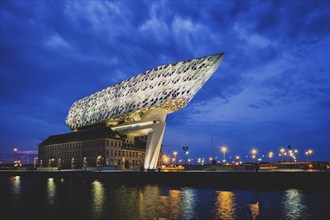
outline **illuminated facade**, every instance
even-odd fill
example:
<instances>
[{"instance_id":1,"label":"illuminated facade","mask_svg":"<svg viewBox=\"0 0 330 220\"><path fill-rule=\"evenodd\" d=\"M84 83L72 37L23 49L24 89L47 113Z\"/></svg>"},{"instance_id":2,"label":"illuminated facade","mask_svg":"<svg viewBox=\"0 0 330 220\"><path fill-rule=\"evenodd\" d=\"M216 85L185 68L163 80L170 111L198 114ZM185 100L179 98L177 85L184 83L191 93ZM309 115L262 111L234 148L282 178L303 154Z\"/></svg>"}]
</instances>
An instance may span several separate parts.
<instances>
[{"instance_id":1,"label":"illuminated facade","mask_svg":"<svg viewBox=\"0 0 330 220\"><path fill-rule=\"evenodd\" d=\"M121 82L106 88L89 96L83 98L73 103L66 118L66 123L71 130L78 132L87 128L95 126L99 124L104 124L119 135L124 136L130 141L134 141L135 137L147 136L146 149L143 165L145 169L155 169L157 165L166 123L165 120L167 115L180 109L186 106L189 102L216 70L220 64L223 58L223 53L169 64L161 65L146 71Z\"/></svg>"},{"instance_id":2,"label":"illuminated facade","mask_svg":"<svg viewBox=\"0 0 330 220\"><path fill-rule=\"evenodd\" d=\"M64 134L50 136L39 145L39 167L57 167L63 169L80 169L84 167L111 167L114 169L130 169L139 170L144 162L146 142L146 137L138 137L134 142L128 140L124 137L117 134L109 128L105 126L96 126L91 129L87 129L76 132L72 132Z\"/></svg>"},{"instance_id":3,"label":"illuminated facade","mask_svg":"<svg viewBox=\"0 0 330 220\"><path fill-rule=\"evenodd\" d=\"M131 122L142 120L144 114L148 111L156 108L165 109L168 114L178 110L186 106L187 104L194 96L214 72L223 58L223 54L211 56L205 57L175 63L158 66L107 88L74 102L65 121L69 128L73 130L82 127L103 122L106 122L111 125L116 124L120 121Z\"/></svg>"}]
</instances>

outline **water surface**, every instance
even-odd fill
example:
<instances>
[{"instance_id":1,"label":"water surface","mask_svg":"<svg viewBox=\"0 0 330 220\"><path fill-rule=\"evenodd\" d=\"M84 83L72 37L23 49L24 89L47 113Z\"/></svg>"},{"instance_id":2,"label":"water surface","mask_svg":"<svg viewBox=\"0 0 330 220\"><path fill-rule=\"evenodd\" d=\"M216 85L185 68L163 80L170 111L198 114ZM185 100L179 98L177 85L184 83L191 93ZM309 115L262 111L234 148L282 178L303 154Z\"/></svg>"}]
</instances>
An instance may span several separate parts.
<instances>
[{"instance_id":1,"label":"water surface","mask_svg":"<svg viewBox=\"0 0 330 220\"><path fill-rule=\"evenodd\" d=\"M113 182L109 180L56 178L43 178L14 176L8 177L0 176L1 185L0 189L1 205L1 219L329 219L329 196L328 192L294 189L274 190L207 188L182 187L151 184L138 184L134 183L126 184Z\"/></svg>"}]
</instances>

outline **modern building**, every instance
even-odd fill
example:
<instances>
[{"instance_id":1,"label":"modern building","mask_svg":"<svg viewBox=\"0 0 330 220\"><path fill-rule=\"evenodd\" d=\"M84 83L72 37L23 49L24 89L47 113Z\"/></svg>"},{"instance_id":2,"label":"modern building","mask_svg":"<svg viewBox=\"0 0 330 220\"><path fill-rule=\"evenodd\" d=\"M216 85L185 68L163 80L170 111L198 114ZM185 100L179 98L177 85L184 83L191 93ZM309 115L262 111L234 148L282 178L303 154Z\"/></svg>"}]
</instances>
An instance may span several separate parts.
<instances>
[{"instance_id":1,"label":"modern building","mask_svg":"<svg viewBox=\"0 0 330 220\"><path fill-rule=\"evenodd\" d=\"M79 164L98 165L104 159L106 165L125 167L134 167L143 165L145 169L156 169L160 157L161 145L164 133L166 116L186 106L220 65L224 53L158 66L74 102L70 109L65 122L73 132L60 135L51 136L39 145L39 158L43 165L51 163L58 159L62 164L62 160L73 160L72 165ZM138 140L145 139L145 147L137 147Z\"/></svg>"}]
</instances>

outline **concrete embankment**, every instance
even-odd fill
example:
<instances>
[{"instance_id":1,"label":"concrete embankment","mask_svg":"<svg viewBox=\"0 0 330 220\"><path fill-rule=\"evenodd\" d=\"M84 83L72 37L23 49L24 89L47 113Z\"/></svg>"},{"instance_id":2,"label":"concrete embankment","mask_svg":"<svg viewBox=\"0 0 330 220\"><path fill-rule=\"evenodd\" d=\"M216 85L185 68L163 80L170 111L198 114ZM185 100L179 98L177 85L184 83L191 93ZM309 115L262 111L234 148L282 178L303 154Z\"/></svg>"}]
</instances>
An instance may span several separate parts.
<instances>
[{"instance_id":1,"label":"concrete embankment","mask_svg":"<svg viewBox=\"0 0 330 220\"><path fill-rule=\"evenodd\" d=\"M157 184L173 186L215 187L225 187L248 188L268 188L272 189L287 188L297 188L329 190L330 186L330 172L291 172L293 171L282 172L211 172L200 171L194 172L123 172L119 171L113 172L88 172L84 171L62 172L21 171L0 171L0 176L18 176L36 178L54 178L91 179L103 179L108 181L139 184Z\"/></svg>"}]
</instances>

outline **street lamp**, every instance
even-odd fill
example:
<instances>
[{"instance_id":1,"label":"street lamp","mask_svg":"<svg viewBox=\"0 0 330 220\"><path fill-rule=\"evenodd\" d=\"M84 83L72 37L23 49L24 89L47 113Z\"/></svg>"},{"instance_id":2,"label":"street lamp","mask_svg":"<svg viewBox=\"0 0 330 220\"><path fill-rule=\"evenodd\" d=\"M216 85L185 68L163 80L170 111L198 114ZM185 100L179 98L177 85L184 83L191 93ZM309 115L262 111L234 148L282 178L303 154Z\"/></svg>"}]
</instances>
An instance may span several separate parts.
<instances>
[{"instance_id":1,"label":"street lamp","mask_svg":"<svg viewBox=\"0 0 330 220\"><path fill-rule=\"evenodd\" d=\"M26 154L26 167L28 171L29 156L28 153L23 153ZM21 151L19 152L17 147L15 147L14 149L13 147L13 152L14 152L18 154L21 154L25 151Z\"/></svg>"},{"instance_id":2,"label":"street lamp","mask_svg":"<svg viewBox=\"0 0 330 220\"><path fill-rule=\"evenodd\" d=\"M186 156L188 153L189 155L188 148L189 150L188 146L184 146L183 149L185 156L185 171L186 169L187 162L186 164L187 161Z\"/></svg>"},{"instance_id":3,"label":"street lamp","mask_svg":"<svg viewBox=\"0 0 330 220\"><path fill-rule=\"evenodd\" d=\"M252 155L252 157L254 160L257 156L257 150L256 149L252 149L251 151Z\"/></svg>"},{"instance_id":4,"label":"street lamp","mask_svg":"<svg viewBox=\"0 0 330 220\"><path fill-rule=\"evenodd\" d=\"M176 167L176 157L178 153L176 152L178 151L174 151L173 153L174 157L174 163L175 161L174 167Z\"/></svg>"},{"instance_id":5,"label":"street lamp","mask_svg":"<svg viewBox=\"0 0 330 220\"><path fill-rule=\"evenodd\" d=\"M226 150L227 152L227 147L223 146L221 149L221 150L223 154L223 163L227 162L226 161L225 156Z\"/></svg>"},{"instance_id":6,"label":"street lamp","mask_svg":"<svg viewBox=\"0 0 330 220\"><path fill-rule=\"evenodd\" d=\"M270 159L271 164L272 162L273 152L269 152L268 156Z\"/></svg>"},{"instance_id":7,"label":"street lamp","mask_svg":"<svg viewBox=\"0 0 330 220\"><path fill-rule=\"evenodd\" d=\"M280 150L282 158L282 162L284 162L284 156L285 150L286 149L282 148Z\"/></svg>"},{"instance_id":8,"label":"street lamp","mask_svg":"<svg viewBox=\"0 0 330 220\"><path fill-rule=\"evenodd\" d=\"M307 157L307 162L310 161L308 160L309 156L310 155L314 152L310 149L305 152L305 153Z\"/></svg>"},{"instance_id":9,"label":"street lamp","mask_svg":"<svg viewBox=\"0 0 330 220\"><path fill-rule=\"evenodd\" d=\"M163 157L163 159L165 164L165 168L166 167L169 160L169 156L168 158L165 154Z\"/></svg>"},{"instance_id":10,"label":"street lamp","mask_svg":"<svg viewBox=\"0 0 330 220\"><path fill-rule=\"evenodd\" d=\"M52 156L51 163L52 170L53 172L53 168L54 164L53 164L55 160L54 156Z\"/></svg>"}]
</instances>

